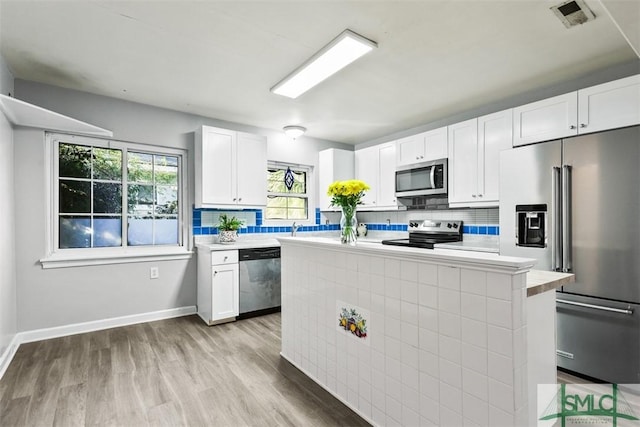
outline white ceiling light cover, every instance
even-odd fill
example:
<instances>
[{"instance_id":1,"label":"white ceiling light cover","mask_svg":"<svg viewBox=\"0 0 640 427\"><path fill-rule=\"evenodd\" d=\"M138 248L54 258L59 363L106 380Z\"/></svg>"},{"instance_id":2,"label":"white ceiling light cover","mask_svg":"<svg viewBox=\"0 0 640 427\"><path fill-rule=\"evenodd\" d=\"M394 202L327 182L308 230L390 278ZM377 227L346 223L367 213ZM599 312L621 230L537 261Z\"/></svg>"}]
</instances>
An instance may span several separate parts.
<instances>
[{"instance_id":1,"label":"white ceiling light cover","mask_svg":"<svg viewBox=\"0 0 640 427\"><path fill-rule=\"evenodd\" d=\"M305 133L307 129L304 127L300 126L296 126L290 125L292 126L285 126L283 129L284 133L289 137L295 139Z\"/></svg>"},{"instance_id":2,"label":"white ceiling light cover","mask_svg":"<svg viewBox=\"0 0 640 427\"><path fill-rule=\"evenodd\" d=\"M318 52L297 69L271 88L271 92L292 98L296 98L308 90L359 58L377 47L376 43L357 34L347 29Z\"/></svg>"}]
</instances>

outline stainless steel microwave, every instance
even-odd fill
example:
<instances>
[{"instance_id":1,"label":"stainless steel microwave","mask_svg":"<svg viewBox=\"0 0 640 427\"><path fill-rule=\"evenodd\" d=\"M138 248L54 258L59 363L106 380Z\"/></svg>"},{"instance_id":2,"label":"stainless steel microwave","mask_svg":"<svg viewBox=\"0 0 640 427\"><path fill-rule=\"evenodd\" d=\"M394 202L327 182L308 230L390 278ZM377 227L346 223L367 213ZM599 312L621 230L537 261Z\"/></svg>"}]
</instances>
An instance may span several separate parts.
<instances>
[{"instance_id":1,"label":"stainless steel microwave","mask_svg":"<svg viewBox=\"0 0 640 427\"><path fill-rule=\"evenodd\" d=\"M435 195L447 195L447 159L436 160L403 166L397 169L395 175L395 193L396 197L413 197Z\"/></svg>"}]
</instances>

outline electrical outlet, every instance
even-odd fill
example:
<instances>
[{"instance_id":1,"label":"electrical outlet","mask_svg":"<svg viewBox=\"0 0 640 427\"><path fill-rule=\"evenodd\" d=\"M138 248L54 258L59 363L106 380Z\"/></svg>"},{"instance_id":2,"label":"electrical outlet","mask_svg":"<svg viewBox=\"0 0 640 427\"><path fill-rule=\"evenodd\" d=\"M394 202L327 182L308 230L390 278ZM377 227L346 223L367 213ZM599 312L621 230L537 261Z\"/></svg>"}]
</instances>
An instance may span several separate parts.
<instances>
[{"instance_id":1,"label":"electrical outlet","mask_svg":"<svg viewBox=\"0 0 640 427\"><path fill-rule=\"evenodd\" d=\"M155 279L159 278L159 268L157 267L151 267L150 270L150 279Z\"/></svg>"}]
</instances>

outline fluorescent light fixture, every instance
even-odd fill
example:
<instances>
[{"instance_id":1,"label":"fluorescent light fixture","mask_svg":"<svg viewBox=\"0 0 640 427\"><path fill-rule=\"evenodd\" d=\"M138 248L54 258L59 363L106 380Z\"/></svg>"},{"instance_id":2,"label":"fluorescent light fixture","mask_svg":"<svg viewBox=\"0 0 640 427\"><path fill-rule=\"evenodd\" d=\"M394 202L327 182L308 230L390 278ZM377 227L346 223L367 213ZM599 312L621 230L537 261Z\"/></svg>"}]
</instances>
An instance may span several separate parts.
<instances>
[{"instance_id":1,"label":"fluorescent light fixture","mask_svg":"<svg viewBox=\"0 0 640 427\"><path fill-rule=\"evenodd\" d=\"M292 98L296 98L300 95L362 56L377 47L376 43L347 29L319 51L303 64L273 87L270 89L274 93Z\"/></svg>"},{"instance_id":2,"label":"fluorescent light fixture","mask_svg":"<svg viewBox=\"0 0 640 427\"><path fill-rule=\"evenodd\" d=\"M285 126L283 129L284 133L289 137L295 139L305 133L307 129L305 127L299 126L295 126L291 125L289 126Z\"/></svg>"}]
</instances>

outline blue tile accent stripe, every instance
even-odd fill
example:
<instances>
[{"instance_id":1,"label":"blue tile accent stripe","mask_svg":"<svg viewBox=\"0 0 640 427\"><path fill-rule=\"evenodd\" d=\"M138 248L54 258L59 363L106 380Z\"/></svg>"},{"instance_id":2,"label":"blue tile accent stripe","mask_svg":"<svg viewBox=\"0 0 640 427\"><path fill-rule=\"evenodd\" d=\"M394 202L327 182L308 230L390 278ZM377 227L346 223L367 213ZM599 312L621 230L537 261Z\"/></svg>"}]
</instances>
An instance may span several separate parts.
<instances>
[{"instance_id":1,"label":"blue tile accent stripe","mask_svg":"<svg viewBox=\"0 0 640 427\"><path fill-rule=\"evenodd\" d=\"M256 224L244 227L239 230L239 234L278 233L290 233L292 226L263 226L263 211L259 210L244 210L255 212ZM316 207L315 212L315 225L309 226L301 226L297 231L301 232L339 231L339 224L321 224L322 221L320 209ZM193 235L218 235L218 227L203 227L201 220L201 212L210 209L193 209ZM499 235L500 231L499 225L490 224L488 225L480 224L482 225L463 225L463 234L482 235ZM368 230L375 231L393 231L404 232L408 231L408 227L406 223L397 224L377 223L366 223Z\"/></svg>"},{"instance_id":2,"label":"blue tile accent stripe","mask_svg":"<svg viewBox=\"0 0 640 427\"><path fill-rule=\"evenodd\" d=\"M463 225L463 234L482 235L499 235L500 231L500 227L497 225Z\"/></svg>"}]
</instances>

